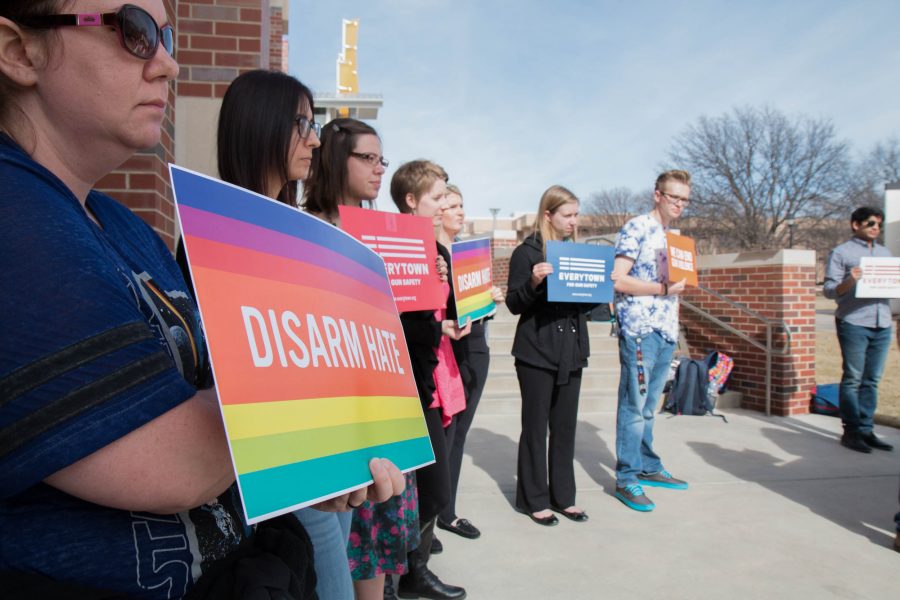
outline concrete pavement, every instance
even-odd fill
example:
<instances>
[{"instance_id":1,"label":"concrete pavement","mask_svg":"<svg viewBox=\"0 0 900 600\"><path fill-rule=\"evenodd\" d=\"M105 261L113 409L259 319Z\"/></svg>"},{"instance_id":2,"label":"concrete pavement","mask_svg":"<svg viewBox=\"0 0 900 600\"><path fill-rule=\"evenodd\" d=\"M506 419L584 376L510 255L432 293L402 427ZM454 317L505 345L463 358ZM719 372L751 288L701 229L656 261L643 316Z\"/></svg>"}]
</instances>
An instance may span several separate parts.
<instances>
[{"instance_id":1,"label":"concrete pavement","mask_svg":"<svg viewBox=\"0 0 900 600\"><path fill-rule=\"evenodd\" d=\"M432 568L444 581L465 586L471 599L624 598L703 599L890 599L900 594L900 554L892 550L900 468L900 431L879 426L878 432L899 450L862 455L839 446L839 419L815 415L790 418L768 417L751 411L726 410L729 423L710 417L657 417L656 446L668 470L691 483L688 491L646 488L658 508L647 515L630 510L614 498L614 413L600 412L580 414L576 453L577 503L589 513L591 521L581 524L562 519L558 527L540 527L513 510L519 418L514 414L477 415L468 439L457 504L459 515L469 519L483 531L482 538L472 541L438 530L445 552L432 558Z\"/></svg>"}]
</instances>

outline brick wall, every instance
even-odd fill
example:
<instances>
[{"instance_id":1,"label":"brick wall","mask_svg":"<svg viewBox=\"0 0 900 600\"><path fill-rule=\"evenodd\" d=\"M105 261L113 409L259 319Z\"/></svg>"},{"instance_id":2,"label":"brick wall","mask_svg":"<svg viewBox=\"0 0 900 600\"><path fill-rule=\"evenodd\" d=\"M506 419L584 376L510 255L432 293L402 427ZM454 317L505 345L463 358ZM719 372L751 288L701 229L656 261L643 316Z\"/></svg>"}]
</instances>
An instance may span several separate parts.
<instances>
[{"instance_id":1,"label":"brick wall","mask_svg":"<svg viewBox=\"0 0 900 600\"><path fill-rule=\"evenodd\" d=\"M495 285L506 291L509 272L509 263L512 252L518 244L516 237L514 232L494 231L491 241L492 263L492 278ZM513 236L505 235L512 232Z\"/></svg>"},{"instance_id":2,"label":"brick wall","mask_svg":"<svg viewBox=\"0 0 900 600\"><path fill-rule=\"evenodd\" d=\"M700 283L770 319L786 321L791 330L790 353L784 357L772 357L771 413L782 416L808 413L809 394L815 384L815 255L813 251L785 250L756 258L745 254L722 255L714 257L700 257L699 279ZM765 410L765 353L747 342L682 307L681 322L691 355L698 359L712 349L723 351L734 359L734 367L728 387L743 394L742 407L757 410ZM765 344L766 336L764 324L710 295L692 287L684 295L685 299ZM786 338L780 329L773 329L774 347L783 347Z\"/></svg>"},{"instance_id":3,"label":"brick wall","mask_svg":"<svg viewBox=\"0 0 900 600\"><path fill-rule=\"evenodd\" d=\"M286 72L287 70L287 57L284 50L283 37L286 33L282 7L270 7L269 22L269 51L268 62L269 68Z\"/></svg>"},{"instance_id":4,"label":"brick wall","mask_svg":"<svg viewBox=\"0 0 900 600\"><path fill-rule=\"evenodd\" d=\"M178 36L178 58L181 69L178 80L178 92L179 96L204 97L222 97L230 82L241 72L265 66L261 59L263 25L262 19L264 0L180 0L178 4L179 17Z\"/></svg>"}]
</instances>

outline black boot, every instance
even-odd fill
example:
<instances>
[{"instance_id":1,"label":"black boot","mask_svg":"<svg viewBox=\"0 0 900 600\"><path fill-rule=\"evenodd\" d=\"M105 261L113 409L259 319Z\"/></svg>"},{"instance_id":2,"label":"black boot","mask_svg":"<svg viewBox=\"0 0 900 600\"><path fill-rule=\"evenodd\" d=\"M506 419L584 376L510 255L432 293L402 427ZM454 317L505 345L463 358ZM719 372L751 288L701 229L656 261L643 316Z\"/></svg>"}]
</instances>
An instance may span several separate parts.
<instances>
[{"instance_id":1,"label":"black boot","mask_svg":"<svg viewBox=\"0 0 900 600\"><path fill-rule=\"evenodd\" d=\"M403 598L427 598L433 600L462 600L467 596L464 588L445 584L433 573L429 569L427 565L430 555L435 523L434 518L422 528L420 545L407 555L408 565L408 572L400 577L398 585L398 597Z\"/></svg>"},{"instance_id":2,"label":"black boot","mask_svg":"<svg viewBox=\"0 0 900 600\"><path fill-rule=\"evenodd\" d=\"M383 595L383 600L397 600L394 584L394 576L390 574L386 574L385 579Z\"/></svg>"}]
</instances>

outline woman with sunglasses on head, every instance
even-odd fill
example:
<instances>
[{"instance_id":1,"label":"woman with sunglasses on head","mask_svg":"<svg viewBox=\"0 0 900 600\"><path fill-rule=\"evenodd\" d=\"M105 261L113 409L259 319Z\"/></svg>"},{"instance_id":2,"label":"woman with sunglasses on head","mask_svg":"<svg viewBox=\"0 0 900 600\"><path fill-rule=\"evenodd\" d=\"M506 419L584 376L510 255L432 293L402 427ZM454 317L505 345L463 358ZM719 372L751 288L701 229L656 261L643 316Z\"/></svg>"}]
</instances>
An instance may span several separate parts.
<instances>
[{"instance_id":1,"label":"woman with sunglasses on head","mask_svg":"<svg viewBox=\"0 0 900 600\"><path fill-rule=\"evenodd\" d=\"M481 533L471 522L456 515L456 499L465 442L488 375L490 356L486 338L486 326L485 319L472 323L470 334L452 344L465 388L466 401L465 409L455 417L455 426L452 430L453 437L447 439L451 485L450 501L439 515L436 523L437 527L469 539L477 539ZM465 214L461 192L457 185L447 184L447 204L441 216L441 224L437 241L449 251L454 241L458 241L465 222ZM492 286L491 299L498 304L504 302L504 295L500 287Z\"/></svg>"},{"instance_id":2,"label":"woman with sunglasses on head","mask_svg":"<svg viewBox=\"0 0 900 600\"><path fill-rule=\"evenodd\" d=\"M339 206L363 207L372 205L377 197L388 161L382 156L382 144L375 129L362 121L340 117L322 127L321 144L314 156L311 174L304 186L303 207L308 213L340 227ZM357 600L385 598L386 576L403 574L407 572L406 554L419 544L415 471L405 475L406 488L403 494L380 504L365 503L354 511L346 551ZM389 593L393 588L388 579Z\"/></svg>"},{"instance_id":3,"label":"woman with sunglasses on head","mask_svg":"<svg viewBox=\"0 0 900 600\"><path fill-rule=\"evenodd\" d=\"M243 519L215 392L211 388L204 339L196 308L168 248L145 223L113 199L91 188L136 152L158 144L171 82L179 70L172 56L173 35L162 0L68 2L7 0L0 5L0 206L0 264L7 287L0 303L0 325L5 339L0 378L0 596L181 598L188 593L212 596L219 587L261 583L231 568L236 558L286 569L286 598L303 594L305 572L273 555L249 556L250 545L262 544ZM336 499L341 509L367 496L387 497L398 484L379 462L375 487ZM287 525L276 533L302 556L304 533Z\"/></svg>"},{"instance_id":4,"label":"woman with sunglasses on head","mask_svg":"<svg viewBox=\"0 0 900 600\"><path fill-rule=\"evenodd\" d=\"M512 350L522 398L522 429L518 450L516 509L526 514L537 524L547 526L559 524L551 509L576 522L588 521L588 515L575 505L574 450L578 403L583 369L587 364L589 345L586 311L595 306L548 301L546 277L553 273L553 266L545 260L547 243L551 241L573 241L577 240L578 198L565 187L555 185L547 189L541 197L533 232L514 251L510 260L506 304L512 314L519 315ZM546 446L549 425L549 454Z\"/></svg>"}]
</instances>

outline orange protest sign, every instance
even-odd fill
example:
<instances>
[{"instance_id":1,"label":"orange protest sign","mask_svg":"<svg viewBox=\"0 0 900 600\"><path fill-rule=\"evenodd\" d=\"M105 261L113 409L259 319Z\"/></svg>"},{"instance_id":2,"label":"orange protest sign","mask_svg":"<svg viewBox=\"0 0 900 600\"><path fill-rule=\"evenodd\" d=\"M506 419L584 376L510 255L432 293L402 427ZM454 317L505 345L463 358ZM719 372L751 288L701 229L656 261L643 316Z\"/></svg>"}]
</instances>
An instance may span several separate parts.
<instances>
[{"instance_id":1,"label":"orange protest sign","mask_svg":"<svg viewBox=\"0 0 900 600\"><path fill-rule=\"evenodd\" d=\"M670 232L666 232L667 238L668 279L669 283L675 283L685 279L688 286L698 286L698 280L695 241L691 238Z\"/></svg>"}]
</instances>

